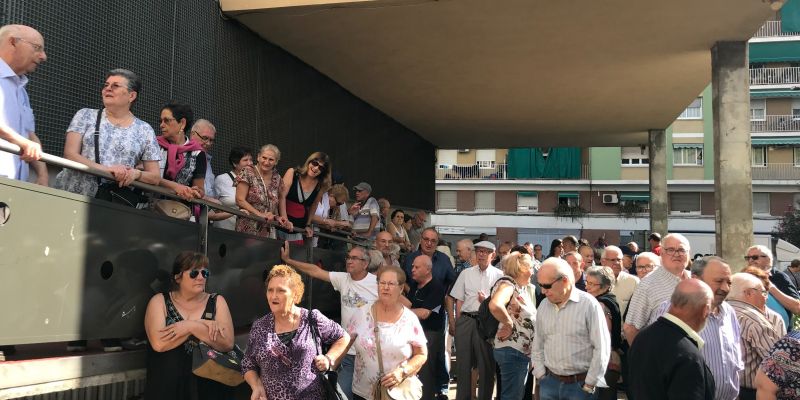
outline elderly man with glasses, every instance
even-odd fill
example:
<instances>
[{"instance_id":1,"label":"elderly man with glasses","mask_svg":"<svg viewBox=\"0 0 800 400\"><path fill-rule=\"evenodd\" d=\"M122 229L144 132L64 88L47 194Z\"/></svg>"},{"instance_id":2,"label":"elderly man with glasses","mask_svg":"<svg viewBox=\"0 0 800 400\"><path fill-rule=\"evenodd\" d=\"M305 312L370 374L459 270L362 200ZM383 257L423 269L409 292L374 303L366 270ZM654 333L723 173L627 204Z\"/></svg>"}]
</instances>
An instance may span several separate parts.
<instances>
[{"instance_id":1,"label":"elderly man with glasses","mask_svg":"<svg viewBox=\"0 0 800 400\"><path fill-rule=\"evenodd\" d=\"M601 257L601 265L610 268L614 274L616 282L611 292L616 298L620 308L621 315L625 315L630 300L640 281L638 277L632 275L625 271L622 264L623 251L619 247L611 245L604 248Z\"/></svg>"},{"instance_id":2,"label":"elderly man with glasses","mask_svg":"<svg viewBox=\"0 0 800 400\"><path fill-rule=\"evenodd\" d=\"M761 245L754 245L748 249L745 257L744 257L749 266L754 266L766 272L772 285L768 290L774 299L767 302L767 306L777 313L782 316L784 320L789 328L792 314L796 314L800 315L800 294L797 288L789 276L786 272L778 271L773 268L773 256L771 250L765 246Z\"/></svg>"},{"instance_id":3,"label":"elderly man with glasses","mask_svg":"<svg viewBox=\"0 0 800 400\"><path fill-rule=\"evenodd\" d=\"M289 246L287 241L281 249L281 258L288 265L314 278L330 282L335 290L340 293L341 309L341 326L346 327L351 326L350 322L358 308L376 301L378 297L377 276L368 272L367 267L370 259L366 249L362 247L353 247L348 253L346 260L346 272L329 272L316 265L295 260L290 257ZM352 385L355 357L355 349L351 348L343 359L338 374L338 382L348 399L353 400Z\"/></svg>"},{"instance_id":4,"label":"elderly man with glasses","mask_svg":"<svg viewBox=\"0 0 800 400\"><path fill-rule=\"evenodd\" d=\"M191 126L191 139L200 144L206 154L206 168L205 183L204 187L206 196L214 198L218 197L217 193L215 192L214 185L215 176L212 170L211 163L211 150L215 141L216 129L214 125L209 121L205 119L199 119Z\"/></svg>"},{"instance_id":5,"label":"elderly man with glasses","mask_svg":"<svg viewBox=\"0 0 800 400\"><path fill-rule=\"evenodd\" d=\"M766 307L767 296L768 292L759 278L747 273L737 273L731 276L731 288L727 300L734 310L740 327L742 348L742 356L744 363L744 370L740 384L739 400L752 400L756 399L755 382L755 376L763 358L767 355L774 344L787 333L782 318L776 313Z\"/></svg>"},{"instance_id":6,"label":"elderly man with glasses","mask_svg":"<svg viewBox=\"0 0 800 400\"><path fill-rule=\"evenodd\" d=\"M537 311L534 339L531 350L531 358L534 368L533 372L540 384L540 400L593 399L596 387L607 387L604 377L610 356L611 348L611 339L604 312L600 304L591 294L578 290L574 286L574 275L569 265L562 259L551 257L544 261L537 276L538 285L548 300L542 302Z\"/></svg>"},{"instance_id":7,"label":"elderly man with glasses","mask_svg":"<svg viewBox=\"0 0 800 400\"><path fill-rule=\"evenodd\" d=\"M627 316L623 328L627 342L632 345L637 333L649 323L652 315L662 303L670 298L675 288L680 281L689 278L689 274L686 270L689 263L690 245L688 239L681 234L673 233L663 237L663 246L661 250L661 263L662 267L657 269L642 280L634 292L627 310Z\"/></svg>"}]
</instances>

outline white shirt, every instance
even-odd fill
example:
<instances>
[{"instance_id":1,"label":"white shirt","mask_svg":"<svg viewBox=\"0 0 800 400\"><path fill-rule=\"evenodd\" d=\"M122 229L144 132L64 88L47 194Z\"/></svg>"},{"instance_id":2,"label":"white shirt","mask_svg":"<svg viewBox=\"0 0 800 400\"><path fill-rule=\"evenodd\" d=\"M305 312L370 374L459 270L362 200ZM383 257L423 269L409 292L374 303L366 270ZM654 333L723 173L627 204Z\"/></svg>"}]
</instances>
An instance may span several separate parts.
<instances>
[{"instance_id":1,"label":"white shirt","mask_svg":"<svg viewBox=\"0 0 800 400\"><path fill-rule=\"evenodd\" d=\"M237 209L238 207L235 200L236 188L233 183L233 179L231 179L231 175L235 176L232 172L219 174L214 180L214 190L219 197L218 198L223 205ZM233 216L224 220L216 221L212 224L216 227L231 230L235 230L237 216Z\"/></svg>"},{"instance_id":2,"label":"white shirt","mask_svg":"<svg viewBox=\"0 0 800 400\"><path fill-rule=\"evenodd\" d=\"M454 298L463 302L460 312L477 312L480 304L478 300L478 293L482 291L487 296L489 295L491 288L498 279L505 274L498 268L491 266L482 271L479 266L473 266L461 272L451 290L450 295Z\"/></svg>"},{"instance_id":3,"label":"white shirt","mask_svg":"<svg viewBox=\"0 0 800 400\"><path fill-rule=\"evenodd\" d=\"M25 75L17 76L4 60L0 59L0 123L12 129L24 138L29 138L29 133L35 131L34 117L25 87L29 80ZM18 156L8 152L0 151L0 176L26 181L28 177L28 165ZM0 139L3 143L8 143L4 140Z\"/></svg>"},{"instance_id":4,"label":"white shirt","mask_svg":"<svg viewBox=\"0 0 800 400\"><path fill-rule=\"evenodd\" d=\"M334 289L340 293L341 309L341 326L346 327L351 326L351 320L358 309L372 303L377 300L378 296L377 276L369 272L365 278L355 282L347 272L329 272L329 277ZM348 354L355 355L355 350L352 346Z\"/></svg>"},{"instance_id":5,"label":"white shirt","mask_svg":"<svg viewBox=\"0 0 800 400\"><path fill-rule=\"evenodd\" d=\"M633 294L640 281L638 277L632 275L622 270L616 278L616 283L611 293L615 295L620 308L621 315L625 315L626 310Z\"/></svg>"}]
</instances>

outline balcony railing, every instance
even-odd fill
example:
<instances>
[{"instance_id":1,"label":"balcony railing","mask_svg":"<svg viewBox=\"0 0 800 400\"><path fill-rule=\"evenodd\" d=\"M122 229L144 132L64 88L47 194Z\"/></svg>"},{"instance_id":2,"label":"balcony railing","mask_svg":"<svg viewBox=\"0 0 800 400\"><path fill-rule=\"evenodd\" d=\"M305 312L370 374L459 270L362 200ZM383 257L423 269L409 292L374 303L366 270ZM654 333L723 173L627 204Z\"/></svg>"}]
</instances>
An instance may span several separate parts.
<instances>
[{"instance_id":1,"label":"balcony railing","mask_svg":"<svg viewBox=\"0 0 800 400\"><path fill-rule=\"evenodd\" d=\"M766 165L760 166L752 166L752 180L800 180L800 166L790 163L767 163Z\"/></svg>"},{"instance_id":2,"label":"balcony railing","mask_svg":"<svg viewBox=\"0 0 800 400\"><path fill-rule=\"evenodd\" d=\"M800 84L800 67L783 67L781 68L758 68L750 69L750 85L779 85Z\"/></svg>"},{"instance_id":3,"label":"balcony railing","mask_svg":"<svg viewBox=\"0 0 800 400\"><path fill-rule=\"evenodd\" d=\"M782 30L781 21L766 21L758 31L754 34L753 38L775 37L796 36L800 35L800 33L796 32L783 32Z\"/></svg>"},{"instance_id":4,"label":"balcony railing","mask_svg":"<svg viewBox=\"0 0 800 400\"><path fill-rule=\"evenodd\" d=\"M766 132L800 132L800 116L784 115L767 115L764 120L750 120L752 134L753 133Z\"/></svg>"},{"instance_id":5,"label":"balcony railing","mask_svg":"<svg viewBox=\"0 0 800 400\"><path fill-rule=\"evenodd\" d=\"M476 179L489 180L511 180L516 178L509 178L507 174L507 163L496 163L492 168L481 167L477 164L440 166L436 170L436 180L472 180ZM581 175L579 179L588 179L589 175L589 165L581 165ZM531 178L534 179L539 179L556 180L565 178Z\"/></svg>"}]
</instances>

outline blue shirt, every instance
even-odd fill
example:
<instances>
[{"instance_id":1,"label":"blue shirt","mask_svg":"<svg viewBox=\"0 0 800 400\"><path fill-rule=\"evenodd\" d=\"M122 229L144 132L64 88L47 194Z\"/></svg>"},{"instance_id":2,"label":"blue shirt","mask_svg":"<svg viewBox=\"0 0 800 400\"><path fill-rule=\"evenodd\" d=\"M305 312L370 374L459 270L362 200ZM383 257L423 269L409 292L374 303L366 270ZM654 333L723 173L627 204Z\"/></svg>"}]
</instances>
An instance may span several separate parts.
<instances>
[{"instance_id":1,"label":"blue shirt","mask_svg":"<svg viewBox=\"0 0 800 400\"><path fill-rule=\"evenodd\" d=\"M0 123L12 129L24 138L29 138L29 133L35 132L34 116L29 102L29 98L25 88L29 78L23 75L17 76L4 60L0 59ZM19 156L6 152L0 151L0 176L8 177L12 179L27 180L28 176L28 164L22 161Z\"/></svg>"}]
</instances>

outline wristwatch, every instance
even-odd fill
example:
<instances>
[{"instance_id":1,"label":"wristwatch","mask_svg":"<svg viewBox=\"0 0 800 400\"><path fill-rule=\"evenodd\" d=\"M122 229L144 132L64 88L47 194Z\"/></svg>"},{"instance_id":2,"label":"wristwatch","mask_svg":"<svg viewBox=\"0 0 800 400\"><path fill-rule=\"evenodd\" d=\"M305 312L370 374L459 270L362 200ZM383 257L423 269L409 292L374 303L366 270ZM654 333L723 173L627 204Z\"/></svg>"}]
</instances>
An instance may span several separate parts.
<instances>
[{"instance_id":1,"label":"wristwatch","mask_svg":"<svg viewBox=\"0 0 800 400\"><path fill-rule=\"evenodd\" d=\"M589 394L594 394L595 390L595 387L587 384L584 384L582 388L583 391Z\"/></svg>"}]
</instances>

